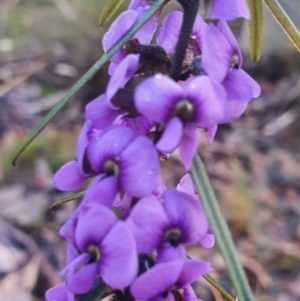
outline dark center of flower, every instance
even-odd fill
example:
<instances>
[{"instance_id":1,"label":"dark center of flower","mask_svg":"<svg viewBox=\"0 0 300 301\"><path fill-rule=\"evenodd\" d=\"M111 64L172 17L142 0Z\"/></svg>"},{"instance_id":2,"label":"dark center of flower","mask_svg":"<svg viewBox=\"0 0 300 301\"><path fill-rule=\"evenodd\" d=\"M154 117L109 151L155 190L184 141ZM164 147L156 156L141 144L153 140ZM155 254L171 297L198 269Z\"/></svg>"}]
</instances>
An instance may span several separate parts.
<instances>
[{"instance_id":1,"label":"dark center of flower","mask_svg":"<svg viewBox=\"0 0 300 301\"><path fill-rule=\"evenodd\" d=\"M89 245L89 246L87 250L90 255L91 255L90 262L94 262L100 259L100 251L99 247L93 244Z\"/></svg>"},{"instance_id":2,"label":"dark center of flower","mask_svg":"<svg viewBox=\"0 0 300 301\"><path fill-rule=\"evenodd\" d=\"M149 254L142 254L140 255L139 256L139 275L147 271L152 267L155 265L155 261L151 255Z\"/></svg>"},{"instance_id":3,"label":"dark center of flower","mask_svg":"<svg viewBox=\"0 0 300 301\"><path fill-rule=\"evenodd\" d=\"M232 54L231 63L231 67L234 69L238 69L239 59L237 55L235 53L233 56Z\"/></svg>"},{"instance_id":4,"label":"dark center of flower","mask_svg":"<svg viewBox=\"0 0 300 301\"><path fill-rule=\"evenodd\" d=\"M165 235L165 240L170 243L173 247L177 247L180 243L181 237L181 232L180 230L176 228L172 228L167 231Z\"/></svg>"},{"instance_id":5,"label":"dark center of flower","mask_svg":"<svg viewBox=\"0 0 300 301\"><path fill-rule=\"evenodd\" d=\"M107 175L110 175L117 176L119 172L119 168L117 164L113 161L111 160L107 160L104 164L104 170Z\"/></svg>"},{"instance_id":6,"label":"dark center of flower","mask_svg":"<svg viewBox=\"0 0 300 301\"><path fill-rule=\"evenodd\" d=\"M184 123L188 121L192 118L194 106L193 105L189 100L185 99L181 100L176 104L176 106L174 112L174 116L176 116L180 118L183 123L184 121Z\"/></svg>"}]
</instances>

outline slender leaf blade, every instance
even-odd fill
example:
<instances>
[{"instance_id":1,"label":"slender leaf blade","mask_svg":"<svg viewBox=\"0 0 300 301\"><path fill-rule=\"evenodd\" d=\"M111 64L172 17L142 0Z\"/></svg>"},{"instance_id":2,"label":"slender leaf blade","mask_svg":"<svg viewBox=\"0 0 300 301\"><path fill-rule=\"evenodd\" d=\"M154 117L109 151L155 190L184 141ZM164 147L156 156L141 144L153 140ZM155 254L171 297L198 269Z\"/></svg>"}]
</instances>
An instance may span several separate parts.
<instances>
[{"instance_id":1,"label":"slender leaf blade","mask_svg":"<svg viewBox=\"0 0 300 301\"><path fill-rule=\"evenodd\" d=\"M160 7L164 4L165 0L157 0L139 19L131 28L127 30L125 34L98 60L75 84L58 102L51 110L30 133L25 140L17 150L13 156L12 161L12 165L16 167L16 163L18 159L27 147L38 135L48 124L52 119L68 102L93 76L124 44L160 9Z\"/></svg>"},{"instance_id":2,"label":"slender leaf blade","mask_svg":"<svg viewBox=\"0 0 300 301\"><path fill-rule=\"evenodd\" d=\"M261 55L262 49L262 44L263 22L263 11L262 0L248 0L248 4L250 11L251 15L251 19L248 22L250 38L250 54L252 61L257 62L259 59Z\"/></svg>"},{"instance_id":3,"label":"slender leaf blade","mask_svg":"<svg viewBox=\"0 0 300 301\"><path fill-rule=\"evenodd\" d=\"M299 52L300 50L300 34L293 22L291 20L286 13L277 0L264 0L265 3L267 7L268 7L276 21L277 21L282 28L286 34L290 39L297 49Z\"/></svg>"},{"instance_id":4,"label":"slender leaf blade","mask_svg":"<svg viewBox=\"0 0 300 301\"><path fill-rule=\"evenodd\" d=\"M198 193L202 201L202 203L216 239L219 248L222 254L228 270L231 279L237 293L238 299L241 301L253 301L254 299L242 267L238 260L237 253L227 224L220 210L218 203L211 185L203 163L199 156L195 155L190 173L191 175Z\"/></svg>"},{"instance_id":5,"label":"slender leaf blade","mask_svg":"<svg viewBox=\"0 0 300 301\"><path fill-rule=\"evenodd\" d=\"M112 17L117 11L123 2L125 0L108 0L99 18L99 23L102 28Z\"/></svg>"}]
</instances>

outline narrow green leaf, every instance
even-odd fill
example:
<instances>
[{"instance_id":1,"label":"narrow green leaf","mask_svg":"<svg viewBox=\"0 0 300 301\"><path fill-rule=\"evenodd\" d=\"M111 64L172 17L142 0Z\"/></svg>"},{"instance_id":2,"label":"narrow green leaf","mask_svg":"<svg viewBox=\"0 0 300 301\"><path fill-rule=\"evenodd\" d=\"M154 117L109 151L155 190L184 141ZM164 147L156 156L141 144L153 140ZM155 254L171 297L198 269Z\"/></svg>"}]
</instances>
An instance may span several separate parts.
<instances>
[{"instance_id":1,"label":"narrow green leaf","mask_svg":"<svg viewBox=\"0 0 300 301\"><path fill-rule=\"evenodd\" d=\"M64 198L59 201L56 202L50 206L50 210L53 212L54 210L52 209L56 208L56 207L66 203L80 198L84 196L85 192L86 191L81 191L83 192L76 193Z\"/></svg>"},{"instance_id":2,"label":"narrow green leaf","mask_svg":"<svg viewBox=\"0 0 300 301\"><path fill-rule=\"evenodd\" d=\"M107 286L106 285L102 280L101 278L97 278L95 282L90 290L86 293L82 295L77 299L80 301L96 301L100 300Z\"/></svg>"},{"instance_id":3,"label":"narrow green leaf","mask_svg":"<svg viewBox=\"0 0 300 301\"><path fill-rule=\"evenodd\" d=\"M120 7L124 0L108 0L99 18L99 23L102 28L111 18L117 11L119 7Z\"/></svg>"},{"instance_id":4,"label":"narrow green leaf","mask_svg":"<svg viewBox=\"0 0 300 301\"><path fill-rule=\"evenodd\" d=\"M75 84L59 101L51 110L31 132L13 156L12 165L15 166L18 159L23 152L26 148L37 136L47 125L51 120L68 102L85 84L86 82L90 80L95 73L126 43L158 10L164 4L165 0L157 0L140 18L131 28L127 30L125 34L98 60Z\"/></svg>"},{"instance_id":5,"label":"narrow green leaf","mask_svg":"<svg viewBox=\"0 0 300 301\"><path fill-rule=\"evenodd\" d=\"M229 294L215 279L208 274L207 274L203 276L202 277L214 287L225 297L229 300L232 301L236 301L236 299Z\"/></svg>"},{"instance_id":6,"label":"narrow green leaf","mask_svg":"<svg viewBox=\"0 0 300 301\"><path fill-rule=\"evenodd\" d=\"M254 300L246 277L242 267L238 260L237 255L232 238L225 220L221 212L213 190L210 183L203 163L198 155L196 155L193 160L192 168L190 172L194 182L195 186L200 197L214 234L219 248L222 254L231 278L233 284L236 290L239 301L252 301Z\"/></svg>"},{"instance_id":7,"label":"narrow green leaf","mask_svg":"<svg viewBox=\"0 0 300 301\"><path fill-rule=\"evenodd\" d=\"M297 49L299 52L300 50L300 34L299 32L291 20L285 12L277 0L264 0L265 3L271 12L275 19L276 20L293 43Z\"/></svg>"},{"instance_id":8,"label":"narrow green leaf","mask_svg":"<svg viewBox=\"0 0 300 301\"><path fill-rule=\"evenodd\" d=\"M258 61L261 55L262 47L262 43L263 21L263 13L262 0L248 0L248 4L250 11L251 15L251 19L248 21L250 38L250 54L251 58L254 62Z\"/></svg>"}]
</instances>

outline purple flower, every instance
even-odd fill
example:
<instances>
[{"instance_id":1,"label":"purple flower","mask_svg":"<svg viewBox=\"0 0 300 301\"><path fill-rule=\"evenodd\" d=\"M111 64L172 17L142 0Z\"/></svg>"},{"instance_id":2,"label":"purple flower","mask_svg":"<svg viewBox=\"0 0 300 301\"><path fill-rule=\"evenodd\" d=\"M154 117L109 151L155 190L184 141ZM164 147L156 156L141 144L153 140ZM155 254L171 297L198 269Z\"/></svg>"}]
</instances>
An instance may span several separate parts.
<instances>
[{"instance_id":1,"label":"purple flower","mask_svg":"<svg viewBox=\"0 0 300 301\"><path fill-rule=\"evenodd\" d=\"M146 8L139 8L136 10L129 10L124 12L113 22L108 31L104 36L102 41L104 50L106 51L111 48L120 37L135 23L144 12ZM153 17L131 38L138 40L140 44L148 44L151 40L157 26L157 23L155 17ZM121 48L111 59L112 63L119 64L127 54L124 48Z\"/></svg>"},{"instance_id":2,"label":"purple flower","mask_svg":"<svg viewBox=\"0 0 300 301\"><path fill-rule=\"evenodd\" d=\"M198 195L196 192L191 176L187 173L180 181L178 185L177 184L177 189L178 191L186 193L190 195L194 198L195 202L197 202L199 207L201 208L200 212L202 213L201 218L206 220L208 224L208 221ZM209 226L207 228L207 230L205 234L204 234L200 240L200 244L204 247L207 248L211 248L214 246L215 242L215 238Z\"/></svg>"},{"instance_id":3,"label":"purple flower","mask_svg":"<svg viewBox=\"0 0 300 301\"><path fill-rule=\"evenodd\" d=\"M235 19L239 17L243 17L247 19L250 19L250 13L247 5L246 0L211 0L211 5L210 18L215 19L227 21L230 21Z\"/></svg>"},{"instance_id":4,"label":"purple flower","mask_svg":"<svg viewBox=\"0 0 300 301\"><path fill-rule=\"evenodd\" d=\"M198 260L178 259L170 261L156 264L146 272L142 274L134 280L130 288L131 293L134 298L140 300L163 301L174 301L175 299L171 291L171 290L179 290L189 285L203 275L206 274L212 270L209 263Z\"/></svg>"},{"instance_id":5,"label":"purple flower","mask_svg":"<svg viewBox=\"0 0 300 301\"><path fill-rule=\"evenodd\" d=\"M53 287L46 291L45 296L46 300L49 301L75 301L75 297L73 293L69 291L65 282L63 283L62 283Z\"/></svg>"},{"instance_id":6,"label":"purple flower","mask_svg":"<svg viewBox=\"0 0 300 301\"><path fill-rule=\"evenodd\" d=\"M113 212L106 207L95 203L92 203L81 206L75 233L75 243L81 254L66 266L63 272L68 271L67 278L67 286L70 291L76 294L81 294L87 292L92 286L96 278L100 275L104 282L113 288L121 289L129 285L137 274L137 256L134 238L125 222L117 220Z\"/></svg>"},{"instance_id":7,"label":"purple flower","mask_svg":"<svg viewBox=\"0 0 300 301\"><path fill-rule=\"evenodd\" d=\"M131 1L128 7L129 10L136 10L141 7L142 8L147 8L148 6L147 1L145 0L131 0Z\"/></svg>"},{"instance_id":8,"label":"purple flower","mask_svg":"<svg viewBox=\"0 0 300 301\"><path fill-rule=\"evenodd\" d=\"M222 86L218 83L205 76L196 77L188 81L183 87L168 77L160 74L146 79L136 88L134 97L137 110L144 116L153 121L162 124L164 128L162 135L156 146L161 151L165 153L169 153L175 150L178 146L182 160L186 168L189 168L193 156L196 150L197 142L196 128L208 128L218 123L225 117L226 95Z\"/></svg>"},{"instance_id":9,"label":"purple flower","mask_svg":"<svg viewBox=\"0 0 300 301\"><path fill-rule=\"evenodd\" d=\"M254 98L258 97L260 93L260 87L246 72L241 69L242 63L242 55L238 44L227 23L221 20L216 26L213 24L209 24L205 29L203 35L202 60L202 65L206 73L211 77L219 82L221 82L226 91L228 100L231 101L235 101L248 102Z\"/></svg>"},{"instance_id":10,"label":"purple flower","mask_svg":"<svg viewBox=\"0 0 300 301\"><path fill-rule=\"evenodd\" d=\"M164 48L168 55L173 56L174 52L179 36L180 28L182 23L183 17L183 13L179 11L175 11L166 16L162 23L162 25L158 33L157 38L157 44ZM195 39L201 48L202 42L201 34L206 24L200 16L201 15L197 15L191 34L191 38Z\"/></svg>"},{"instance_id":11,"label":"purple flower","mask_svg":"<svg viewBox=\"0 0 300 301\"><path fill-rule=\"evenodd\" d=\"M112 126L93 136L86 147L86 159L93 173L99 175L94 181L92 186L87 191L89 201L92 200L110 206L119 191L123 191L134 197L141 197L150 194L155 187L156 176L159 168L159 159L155 148L150 140L143 136L136 136L134 132L129 128L116 126ZM55 174L55 183L58 188L66 191L70 188L78 188L86 178L82 177L79 182L78 178L73 179L69 169L64 166Z\"/></svg>"},{"instance_id":12,"label":"purple flower","mask_svg":"<svg viewBox=\"0 0 300 301\"><path fill-rule=\"evenodd\" d=\"M208 228L208 222L201 207L200 208L199 202L189 195L175 190L167 190L162 196L162 203L158 198L153 195L143 198L135 205L126 221L132 232L136 241L138 253L147 253L157 249L158 251L171 247L181 254L186 255L180 249L182 244L194 244L200 241L206 233ZM166 257L173 257L171 249Z\"/></svg>"}]
</instances>

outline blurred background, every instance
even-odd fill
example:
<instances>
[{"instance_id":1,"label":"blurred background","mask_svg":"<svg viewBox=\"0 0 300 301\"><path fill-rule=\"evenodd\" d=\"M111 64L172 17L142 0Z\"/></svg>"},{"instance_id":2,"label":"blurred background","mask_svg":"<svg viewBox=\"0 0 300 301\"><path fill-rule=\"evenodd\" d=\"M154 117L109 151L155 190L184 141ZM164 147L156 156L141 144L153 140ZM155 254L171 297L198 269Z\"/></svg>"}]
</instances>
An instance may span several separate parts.
<instances>
[{"instance_id":1,"label":"blurred background","mask_svg":"<svg viewBox=\"0 0 300 301\"><path fill-rule=\"evenodd\" d=\"M51 212L48 206L68 195L54 189L52 181L53 174L64 163L74 158L76 138L84 120L84 108L87 103L104 91L108 80L107 65L81 90L27 149L19 161L17 170L11 166L11 156L20 143L48 111L103 53L101 39L107 28L101 29L97 23L105 1L93 0L0 0L0 300L13 301L31 301L44 300L44 290L61 282L57 273L64 265L66 243L58 236L58 230L76 208L78 201L68 203ZM229 224L242 262L257 300L274 300L281 301L300 300L300 138L300 56L266 9L265 18L263 56L256 65L249 60L247 24L243 19L230 23L245 55L244 68L258 81L262 88L261 96L249 104L246 112L240 119L220 127L214 143L210 144L201 135L199 143L199 151L205 162L223 212ZM210 261L215 269L211 275L232 293L232 288L221 257L216 247L208 250L194 247L189 249L189 255ZM185 171L176 154L162 164L162 175L168 187L175 187ZM194 286L199 297L206 301L224 299L201 278ZM300 0L280 0L282 6L300 29ZM173 0L164 13L180 8ZM126 10L127 0L119 11Z\"/></svg>"}]
</instances>

